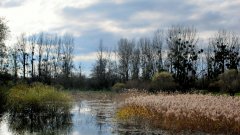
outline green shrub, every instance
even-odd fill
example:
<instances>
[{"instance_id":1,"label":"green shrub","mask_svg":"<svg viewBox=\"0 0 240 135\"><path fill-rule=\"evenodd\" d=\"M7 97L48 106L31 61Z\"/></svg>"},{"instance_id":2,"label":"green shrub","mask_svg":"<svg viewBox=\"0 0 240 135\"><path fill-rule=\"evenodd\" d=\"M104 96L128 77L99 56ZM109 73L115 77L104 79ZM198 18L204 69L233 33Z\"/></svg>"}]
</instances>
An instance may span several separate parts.
<instances>
[{"instance_id":1,"label":"green shrub","mask_svg":"<svg viewBox=\"0 0 240 135\"><path fill-rule=\"evenodd\" d=\"M173 75L168 72L163 71L165 72L161 72L154 74L154 75L152 79L152 84L154 89L157 90L169 91L173 91L177 88L177 84L174 82L174 78L171 76Z\"/></svg>"},{"instance_id":2,"label":"green shrub","mask_svg":"<svg viewBox=\"0 0 240 135\"><path fill-rule=\"evenodd\" d=\"M7 99L7 104L9 108L10 112L19 113L23 113L27 114L32 113L43 113L41 114L48 113L68 113L71 107L71 98L67 93L60 91L57 90L53 87L41 84L42 83L35 83L31 85L30 86L25 84L19 84L10 89Z\"/></svg>"},{"instance_id":3,"label":"green shrub","mask_svg":"<svg viewBox=\"0 0 240 135\"><path fill-rule=\"evenodd\" d=\"M126 84L122 83L118 83L114 84L114 86L112 88L113 91L118 92L122 91L125 87L126 89Z\"/></svg>"},{"instance_id":4,"label":"green shrub","mask_svg":"<svg viewBox=\"0 0 240 135\"><path fill-rule=\"evenodd\" d=\"M219 75L219 79L218 83L220 88L222 89L220 90L227 92L231 95L234 96L235 94L235 93L239 92L240 86L240 75L237 70L229 70Z\"/></svg>"}]
</instances>

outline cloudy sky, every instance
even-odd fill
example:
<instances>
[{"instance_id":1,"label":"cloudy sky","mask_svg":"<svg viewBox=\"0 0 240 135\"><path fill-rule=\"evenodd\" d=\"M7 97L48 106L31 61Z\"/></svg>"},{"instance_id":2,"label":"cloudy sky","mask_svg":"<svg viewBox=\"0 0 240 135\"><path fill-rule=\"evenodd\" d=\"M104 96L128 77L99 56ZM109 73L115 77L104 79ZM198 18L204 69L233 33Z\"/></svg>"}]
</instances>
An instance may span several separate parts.
<instances>
[{"instance_id":1,"label":"cloudy sky","mask_svg":"<svg viewBox=\"0 0 240 135\"><path fill-rule=\"evenodd\" d=\"M95 57L95 52L99 44L99 40L102 39L104 45L113 49L116 45L118 39L122 37L131 38L138 38L142 36L151 36L152 32L157 29L166 29L172 25L187 25L194 26L198 29L200 40L208 37L221 28L232 30L239 33L240 29L240 0L0 0L0 16L6 19L11 31L11 36L8 40L13 41L20 33L24 33L28 34L41 32L58 33L72 33L75 37L75 64L80 62L83 64L83 68L89 69L94 61ZM13 43L9 42L9 46Z\"/></svg>"}]
</instances>

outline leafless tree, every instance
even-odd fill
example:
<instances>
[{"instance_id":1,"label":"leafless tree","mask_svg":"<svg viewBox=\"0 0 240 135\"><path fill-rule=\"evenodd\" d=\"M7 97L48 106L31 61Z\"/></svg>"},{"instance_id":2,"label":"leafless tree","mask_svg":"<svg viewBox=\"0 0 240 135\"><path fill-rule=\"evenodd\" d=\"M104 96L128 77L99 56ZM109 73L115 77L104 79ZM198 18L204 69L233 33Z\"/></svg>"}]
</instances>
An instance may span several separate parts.
<instances>
[{"instance_id":1,"label":"leafless tree","mask_svg":"<svg viewBox=\"0 0 240 135\"><path fill-rule=\"evenodd\" d=\"M133 80L137 80L139 79L140 67L140 63L141 65L140 60L140 51L138 46L134 46L136 47L134 48L131 56L131 72L132 78Z\"/></svg>"},{"instance_id":2,"label":"leafless tree","mask_svg":"<svg viewBox=\"0 0 240 135\"><path fill-rule=\"evenodd\" d=\"M45 80L48 79L48 81L51 77L51 73L50 70L51 64L50 55L52 54L50 54L52 50L52 45L54 41L51 35L47 34L46 35L44 39L44 53L45 51L43 58L43 71Z\"/></svg>"},{"instance_id":3,"label":"leafless tree","mask_svg":"<svg viewBox=\"0 0 240 135\"><path fill-rule=\"evenodd\" d=\"M144 37L146 38L141 38L138 43L138 44L140 48L141 55L140 56L141 62L142 78L145 80L150 80L154 74L155 73L154 68L154 53L152 44L150 38Z\"/></svg>"},{"instance_id":4,"label":"leafless tree","mask_svg":"<svg viewBox=\"0 0 240 135\"><path fill-rule=\"evenodd\" d=\"M5 20L4 22L4 18L0 18L0 72L5 72L6 68L6 66L4 62L5 62L7 55L7 49L4 42L6 39L8 35L9 31L8 25L7 27Z\"/></svg>"},{"instance_id":5,"label":"leafless tree","mask_svg":"<svg viewBox=\"0 0 240 135\"><path fill-rule=\"evenodd\" d=\"M162 30L158 30L154 32L153 41L152 40L153 48L154 57L155 71L158 72L159 72L163 70L163 66L162 53L162 48L164 39L164 35Z\"/></svg>"},{"instance_id":6,"label":"leafless tree","mask_svg":"<svg viewBox=\"0 0 240 135\"><path fill-rule=\"evenodd\" d=\"M73 55L74 43L74 39L72 35L66 34L63 36L62 43L62 59L63 63L62 68L63 75L66 77L70 77L69 76L73 67Z\"/></svg>"},{"instance_id":7,"label":"leafless tree","mask_svg":"<svg viewBox=\"0 0 240 135\"><path fill-rule=\"evenodd\" d=\"M18 73L19 63L18 55L19 57L17 46L15 45L11 48L9 48L9 57L10 63L9 61L10 65L9 63L11 70L12 68L12 72L14 79L15 83L18 77Z\"/></svg>"},{"instance_id":8,"label":"leafless tree","mask_svg":"<svg viewBox=\"0 0 240 135\"><path fill-rule=\"evenodd\" d=\"M23 32L18 38L17 41L18 39L17 43L19 54L21 64L23 68L23 77L25 80L26 76L26 67L28 63L27 64L28 60L27 62L28 57L27 48L27 41L26 36Z\"/></svg>"},{"instance_id":9,"label":"leafless tree","mask_svg":"<svg viewBox=\"0 0 240 135\"><path fill-rule=\"evenodd\" d=\"M103 45L103 41L101 39L100 41L99 48L97 52L97 60L92 70L92 74L91 75L95 82L94 87L98 88L102 88L107 87L106 76L107 60L104 55L105 49Z\"/></svg>"},{"instance_id":10,"label":"leafless tree","mask_svg":"<svg viewBox=\"0 0 240 135\"><path fill-rule=\"evenodd\" d=\"M44 33L43 32L39 34L37 42L38 50L38 75L39 79L40 79L42 75L41 76L42 70L42 62L44 47L43 49L44 43Z\"/></svg>"},{"instance_id":11,"label":"leafless tree","mask_svg":"<svg viewBox=\"0 0 240 135\"><path fill-rule=\"evenodd\" d=\"M127 39L120 39L118 43L118 49L119 65L119 70L121 77L122 78L124 82L128 81L130 76L129 73L130 75L130 66L131 58L134 46L134 41L130 41Z\"/></svg>"},{"instance_id":12,"label":"leafless tree","mask_svg":"<svg viewBox=\"0 0 240 135\"><path fill-rule=\"evenodd\" d=\"M35 50L37 42L37 37L35 34L28 37L30 38L28 40L30 44L30 48L31 58L31 77L34 78L35 76L35 72L34 67L35 69L34 63L35 59L34 55L35 57Z\"/></svg>"}]
</instances>

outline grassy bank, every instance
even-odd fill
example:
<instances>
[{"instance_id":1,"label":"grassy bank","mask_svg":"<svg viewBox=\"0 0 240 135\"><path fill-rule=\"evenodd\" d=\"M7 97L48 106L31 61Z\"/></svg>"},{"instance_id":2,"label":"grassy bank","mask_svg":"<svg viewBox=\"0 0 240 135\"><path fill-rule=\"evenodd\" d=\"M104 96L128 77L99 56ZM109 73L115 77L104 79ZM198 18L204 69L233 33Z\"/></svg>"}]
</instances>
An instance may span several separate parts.
<instances>
[{"instance_id":1,"label":"grassy bank","mask_svg":"<svg viewBox=\"0 0 240 135\"><path fill-rule=\"evenodd\" d=\"M126 99L124 103L121 104L117 112L117 117L122 123L127 124L131 124L140 125L147 128L169 130L178 132L183 131L197 131L211 133L240 134L240 97L233 98L229 96L215 96L209 95L187 94L179 94L171 95L159 94L157 95L137 96Z\"/></svg>"},{"instance_id":2,"label":"grassy bank","mask_svg":"<svg viewBox=\"0 0 240 135\"><path fill-rule=\"evenodd\" d=\"M36 83L31 85L21 84L17 85L10 89L7 98L7 105L9 109L10 112L15 113L21 113L25 114L40 113L44 114L45 113L55 114L68 113L71 107L71 100L72 102L71 96L64 92L60 91L59 91L53 87L41 84L42 83Z\"/></svg>"}]
</instances>

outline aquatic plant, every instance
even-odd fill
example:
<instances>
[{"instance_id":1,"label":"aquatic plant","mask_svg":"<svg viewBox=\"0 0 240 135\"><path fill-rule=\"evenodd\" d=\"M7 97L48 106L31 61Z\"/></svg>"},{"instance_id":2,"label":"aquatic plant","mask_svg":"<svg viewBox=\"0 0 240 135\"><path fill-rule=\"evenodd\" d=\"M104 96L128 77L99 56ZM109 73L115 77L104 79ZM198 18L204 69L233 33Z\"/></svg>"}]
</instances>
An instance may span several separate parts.
<instances>
[{"instance_id":1,"label":"aquatic plant","mask_svg":"<svg viewBox=\"0 0 240 135\"><path fill-rule=\"evenodd\" d=\"M65 92L56 90L55 88L41 83L35 83L31 85L30 86L26 84L19 84L10 89L7 99L7 104L10 112L13 113L31 114L35 113L48 114L55 114L68 113L71 107L71 96Z\"/></svg>"},{"instance_id":2,"label":"aquatic plant","mask_svg":"<svg viewBox=\"0 0 240 135\"><path fill-rule=\"evenodd\" d=\"M175 94L171 95L163 94L156 95L152 95L132 97L125 100L125 102L121 104L116 114L119 121L126 124L131 124L134 120L138 124L142 125L142 123L149 125L148 128L169 130L174 131L181 131L185 130L190 131L197 131L211 133L240 134L240 97L233 98L229 96L197 95L199 94Z\"/></svg>"}]
</instances>

